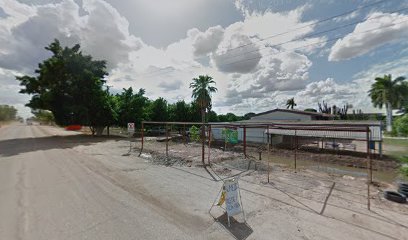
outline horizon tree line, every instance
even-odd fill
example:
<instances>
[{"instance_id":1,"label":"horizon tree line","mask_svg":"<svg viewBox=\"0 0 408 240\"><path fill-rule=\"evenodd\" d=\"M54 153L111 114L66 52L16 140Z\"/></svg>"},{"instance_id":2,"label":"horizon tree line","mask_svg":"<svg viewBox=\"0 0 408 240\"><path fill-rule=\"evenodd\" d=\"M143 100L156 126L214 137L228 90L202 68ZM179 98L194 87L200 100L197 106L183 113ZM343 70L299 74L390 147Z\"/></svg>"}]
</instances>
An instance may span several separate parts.
<instances>
[{"instance_id":1,"label":"horizon tree line","mask_svg":"<svg viewBox=\"0 0 408 240\"><path fill-rule=\"evenodd\" d=\"M152 100L145 96L145 89L140 89L135 94L130 87L117 94L112 94L106 84L107 73L105 60L93 60L92 56L83 54L79 44L69 47L63 47L56 38L51 44L44 48L51 52L52 56L40 63L35 71L36 76L16 76L22 88L19 92L33 95L26 107L30 107L33 111L44 110L50 111L58 125L79 124L89 126L93 134L100 135L106 126L126 126L127 122L135 122L138 126L142 120L165 121L195 121L203 123L210 121L234 121L247 119L255 113L248 113L243 116L237 116L231 112L224 115L219 115L212 110L212 94L217 92L213 78L207 75L201 75L191 80L190 87L192 91L192 103L187 103L183 100L170 104L162 97ZM387 131L391 131L392 109L400 108L408 105L408 84L403 76L393 80L390 74L381 78L377 77L372 85L369 94L375 107L386 107L387 115ZM295 99L291 98L286 103L286 107L292 109L296 106ZM345 109L339 108L339 115L347 115L348 106Z\"/></svg>"}]
</instances>

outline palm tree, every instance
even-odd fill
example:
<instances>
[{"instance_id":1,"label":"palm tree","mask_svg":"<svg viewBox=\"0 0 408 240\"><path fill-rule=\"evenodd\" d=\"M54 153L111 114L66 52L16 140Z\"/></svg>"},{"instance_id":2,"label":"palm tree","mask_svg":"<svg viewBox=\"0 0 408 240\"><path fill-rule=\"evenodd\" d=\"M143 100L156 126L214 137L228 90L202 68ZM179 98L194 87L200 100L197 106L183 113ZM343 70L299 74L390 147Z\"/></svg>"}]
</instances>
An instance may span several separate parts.
<instances>
[{"instance_id":1,"label":"palm tree","mask_svg":"<svg viewBox=\"0 0 408 240\"><path fill-rule=\"evenodd\" d=\"M296 104L294 99L293 97L289 99L288 99L286 103L286 105L287 109L291 108L292 109L296 106L298 105Z\"/></svg>"},{"instance_id":2,"label":"palm tree","mask_svg":"<svg viewBox=\"0 0 408 240\"><path fill-rule=\"evenodd\" d=\"M378 106L381 109L385 104L387 117L386 118L387 126L386 130L391 133L392 129L392 110L396 108L400 108L403 102L408 96L408 83L404 81L406 78L401 76L393 80L391 74L387 75L384 75L384 77L379 77L375 78L375 83L373 83L369 91L369 95L375 108Z\"/></svg>"},{"instance_id":3,"label":"palm tree","mask_svg":"<svg viewBox=\"0 0 408 240\"><path fill-rule=\"evenodd\" d=\"M198 103L199 106L201 110L202 126L201 130L202 142L202 152L204 153L204 142L205 130L204 126L205 120L205 114L207 109L210 110L212 105L211 104L211 94L216 92L217 88L210 85L215 84L215 82L211 76L205 75L206 76L201 75L197 78L192 78L193 82L189 84L191 89L192 88L193 89L192 93L192 97L196 103ZM204 155L203 153L202 155L202 161L204 165Z\"/></svg>"}]
</instances>

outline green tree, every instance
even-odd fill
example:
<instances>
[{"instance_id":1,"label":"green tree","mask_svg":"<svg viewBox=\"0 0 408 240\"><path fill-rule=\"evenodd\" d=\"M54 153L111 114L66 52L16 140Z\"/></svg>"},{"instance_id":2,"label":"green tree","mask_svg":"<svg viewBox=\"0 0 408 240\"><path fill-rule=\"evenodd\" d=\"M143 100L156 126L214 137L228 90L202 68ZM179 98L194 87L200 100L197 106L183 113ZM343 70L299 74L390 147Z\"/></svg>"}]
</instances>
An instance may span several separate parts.
<instances>
[{"instance_id":1,"label":"green tree","mask_svg":"<svg viewBox=\"0 0 408 240\"><path fill-rule=\"evenodd\" d=\"M201 118L203 125L205 122L205 118L206 110L211 110L212 104L211 94L216 92L217 88L210 85L215 84L215 82L212 77L211 77L207 75L203 76L204 75L201 75L197 78L193 78L193 82L190 84L190 88L193 88L192 97L196 103L197 103L200 108L201 112Z\"/></svg>"},{"instance_id":2,"label":"green tree","mask_svg":"<svg viewBox=\"0 0 408 240\"><path fill-rule=\"evenodd\" d=\"M105 78L108 74L106 70L106 61L101 61L93 60L90 55L84 55L80 50L80 45L77 44L71 48L67 47L63 48L58 40L54 40L50 45L44 48L52 53L51 57L40 63L38 69L35 70L37 77L25 76L17 76L16 78L24 88L19 92L33 95L27 106L33 109L39 109L48 110L52 112L55 118L56 123L60 125L78 124L87 125L91 128L93 134L100 135L105 127L111 123L113 118L113 106L111 106L110 95L108 89L103 89L106 81Z\"/></svg>"},{"instance_id":3,"label":"green tree","mask_svg":"<svg viewBox=\"0 0 408 240\"><path fill-rule=\"evenodd\" d=\"M177 102L170 107L169 108L169 114L172 121L182 122L186 122L189 121L189 114L190 106L183 100L181 100Z\"/></svg>"},{"instance_id":4,"label":"green tree","mask_svg":"<svg viewBox=\"0 0 408 240\"><path fill-rule=\"evenodd\" d=\"M17 108L16 110L13 106L5 105L0 105L0 121L8 121L15 120L16 118L17 112Z\"/></svg>"},{"instance_id":5,"label":"green tree","mask_svg":"<svg viewBox=\"0 0 408 240\"><path fill-rule=\"evenodd\" d=\"M392 109L400 108L403 102L408 96L408 84L405 80L405 77L399 77L393 80L391 74L387 75L384 75L384 77L379 77L375 78L375 83L373 83L369 91L369 95L371 98L374 107L378 107L381 109L385 104L387 117L386 116L387 128L387 132L392 132Z\"/></svg>"},{"instance_id":6,"label":"green tree","mask_svg":"<svg viewBox=\"0 0 408 240\"><path fill-rule=\"evenodd\" d=\"M47 124L50 124L54 122L55 120L53 115L51 111L38 109L37 110L33 110L31 111L34 116L36 121Z\"/></svg>"},{"instance_id":7,"label":"green tree","mask_svg":"<svg viewBox=\"0 0 408 240\"><path fill-rule=\"evenodd\" d=\"M408 135L408 114L406 114L402 116L397 118L394 123L394 127L393 131L396 133L394 134L398 136L407 137Z\"/></svg>"},{"instance_id":8,"label":"green tree","mask_svg":"<svg viewBox=\"0 0 408 240\"><path fill-rule=\"evenodd\" d=\"M288 109L294 109L295 105L296 106L298 105L296 104L294 99L293 97L289 99L288 99L286 103L287 110Z\"/></svg>"},{"instance_id":9,"label":"green tree","mask_svg":"<svg viewBox=\"0 0 408 240\"><path fill-rule=\"evenodd\" d=\"M131 86L127 89L124 89L120 94L116 94L115 97L117 107L118 117L118 126L126 127L128 122L134 122L137 126L141 126L141 121L145 119L146 117L145 113L148 112L144 110L146 110L148 103L148 98L144 96L145 90L141 88L135 95Z\"/></svg>"},{"instance_id":10,"label":"green tree","mask_svg":"<svg viewBox=\"0 0 408 240\"><path fill-rule=\"evenodd\" d=\"M150 108L151 116L150 114L150 119L153 121L167 121L169 120L168 115L168 108L167 101L163 98L160 97L151 103Z\"/></svg>"},{"instance_id":11,"label":"green tree","mask_svg":"<svg viewBox=\"0 0 408 240\"><path fill-rule=\"evenodd\" d=\"M232 122L240 120L238 119L240 118L233 113L228 113L227 112L226 117L227 122Z\"/></svg>"},{"instance_id":12,"label":"green tree","mask_svg":"<svg viewBox=\"0 0 408 240\"><path fill-rule=\"evenodd\" d=\"M200 108L201 112L201 117L202 125L201 129L202 147L202 162L204 165L204 152L205 132L204 124L205 122L205 116L206 110L211 110L212 105L211 100L211 94L216 92L217 88L211 85L216 83L215 82L212 77L211 77L207 75L203 76L204 75L201 75L197 78L193 78L193 82L189 84L191 89L192 87L192 97L196 103L197 103Z\"/></svg>"},{"instance_id":13,"label":"green tree","mask_svg":"<svg viewBox=\"0 0 408 240\"><path fill-rule=\"evenodd\" d=\"M211 122L218 122L219 120L217 113L214 111L210 110L208 113L208 121Z\"/></svg>"},{"instance_id":14,"label":"green tree","mask_svg":"<svg viewBox=\"0 0 408 240\"><path fill-rule=\"evenodd\" d=\"M200 111L200 107L197 102L194 101L189 104L189 114L188 121L193 122L199 122L201 120Z\"/></svg>"},{"instance_id":15,"label":"green tree","mask_svg":"<svg viewBox=\"0 0 408 240\"><path fill-rule=\"evenodd\" d=\"M247 113L243 116L244 120L248 120L255 116L256 114L252 112L248 112L250 113Z\"/></svg>"}]
</instances>

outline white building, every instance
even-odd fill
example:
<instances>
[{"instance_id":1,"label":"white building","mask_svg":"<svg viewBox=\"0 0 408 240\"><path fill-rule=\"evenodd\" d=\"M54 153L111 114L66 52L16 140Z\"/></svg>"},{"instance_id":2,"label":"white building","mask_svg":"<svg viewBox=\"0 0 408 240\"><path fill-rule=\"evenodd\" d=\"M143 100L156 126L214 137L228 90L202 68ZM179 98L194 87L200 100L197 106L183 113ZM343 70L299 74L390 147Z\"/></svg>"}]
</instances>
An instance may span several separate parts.
<instances>
[{"instance_id":1,"label":"white building","mask_svg":"<svg viewBox=\"0 0 408 240\"><path fill-rule=\"evenodd\" d=\"M272 125L275 124L280 125L284 124L288 126L302 125L305 126L314 126L316 130L290 130L260 128L246 128L246 141L249 143L267 143L268 139L273 144L289 143L294 135L301 138L300 144L319 141L324 141L340 143L344 145L349 145L353 140L362 141L366 141L366 134L362 132L342 131L321 131L318 126L322 126L322 130L325 126L330 125L334 128L345 129L349 127L358 127L360 128L368 126L370 130L370 141L377 142L381 150L382 134L381 121L351 121L333 120L335 115L313 112L308 112L296 110L282 109L275 109L270 111L264 112L257 114L248 120L230 123L224 123L235 125L238 132L238 141L243 141L244 137L244 128L245 124L257 124L264 125L268 124ZM213 139L222 140L224 139L222 132L225 127L213 125L212 130Z\"/></svg>"}]
</instances>

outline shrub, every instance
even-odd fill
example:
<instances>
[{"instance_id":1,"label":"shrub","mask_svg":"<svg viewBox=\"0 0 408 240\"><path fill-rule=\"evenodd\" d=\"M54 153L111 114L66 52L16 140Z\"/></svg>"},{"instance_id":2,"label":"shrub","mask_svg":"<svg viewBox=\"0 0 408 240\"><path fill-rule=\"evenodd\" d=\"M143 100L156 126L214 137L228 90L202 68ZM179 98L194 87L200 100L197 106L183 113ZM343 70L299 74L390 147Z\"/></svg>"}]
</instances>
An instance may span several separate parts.
<instances>
[{"instance_id":1,"label":"shrub","mask_svg":"<svg viewBox=\"0 0 408 240\"><path fill-rule=\"evenodd\" d=\"M191 139L192 141L196 141L196 142L200 141L200 128L196 127L197 126L192 126L190 129L190 133Z\"/></svg>"},{"instance_id":2,"label":"shrub","mask_svg":"<svg viewBox=\"0 0 408 240\"><path fill-rule=\"evenodd\" d=\"M401 117L400 117L395 120L393 126L394 124L393 132L396 134L394 135L406 137L408 136L408 114L406 114Z\"/></svg>"}]
</instances>

